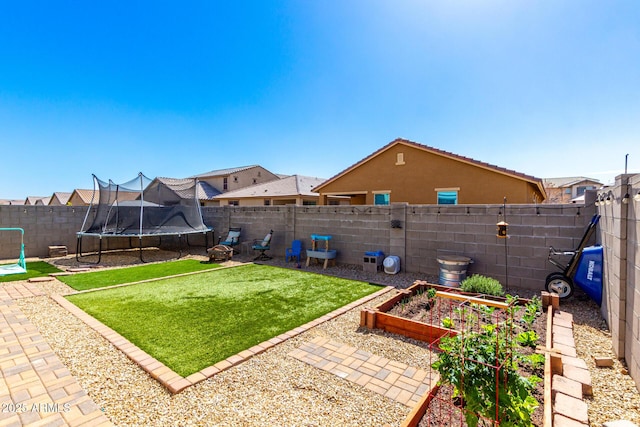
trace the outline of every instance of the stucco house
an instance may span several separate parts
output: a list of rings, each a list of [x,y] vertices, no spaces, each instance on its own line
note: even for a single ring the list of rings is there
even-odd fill
[[[351,204],[370,205],[403,202],[411,204],[501,204],[506,196],[508,203],[541,203],[547,198],[541,179],[404,139],[398,138],[313,189],[320,194],[319,204],[327,204],[330,196],[348,196]]]
[[[543,184],[548,195],[544,203],[555,204],[578,202],[584,203],[583,197],[586,190],[595,190],[604,186],[601,182],[595,179],[584,177],[560,177],[556,178],[543,178]]]
[[[279,176],[258,165],[244,166],[210,171],[189,177],[196,178],[201,181],[206,182],[213,187],[223,193],[228,191],[232,191],[252,185],[258,184],[274,180],[279,179]]]
[[[253,206],[288,205],[314,205],[318,204],[319,194],[311,190],[326,180],[323,178],[317,178],[299,175],[293,175],[284,178],[267,182],[220,194],[214,198],[222,205]],[[336,198],[338,202],[342,199]]]

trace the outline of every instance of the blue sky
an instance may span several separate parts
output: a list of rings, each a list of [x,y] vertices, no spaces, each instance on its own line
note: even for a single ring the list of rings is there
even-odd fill
[[[141,171],[148,176],[186,177],[215,169],[257,164],[277,173],[330,177],[399,137],[540,177],[587,176],[607,182],[624,170],[625,154],[629,154],[629,172],[640,172],[640,1],[564,0],[545,1],[481,0],[376,0],[162,1],[26,1],[0,2],[0,198],[20,199],[93,186],[91,175],[124,183]]]

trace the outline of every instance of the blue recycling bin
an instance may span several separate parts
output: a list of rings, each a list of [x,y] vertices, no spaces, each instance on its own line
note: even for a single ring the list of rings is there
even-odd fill
[[[584,248],[574,276],[573,281],[591,298],[600,306],[602,302],[602,290],[603,268],[603,247],[598,245]]]

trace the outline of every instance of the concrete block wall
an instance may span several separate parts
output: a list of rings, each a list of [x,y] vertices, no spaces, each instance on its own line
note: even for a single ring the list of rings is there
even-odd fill
[[[640,191],[640,175],[619,175],[614,186],[597,192],[605,196],[610,195],[611,203],[598,206],[598,211],[601,215],[600,234],[604,248],[605,264],[605,273],[603,294],[602,315],[606,319],[612,334],[612,346],[615,353],[619,358],[624,358],[638,388],[640,389],[640,285],[638,281],[640,277],[640,202],[633,199]],[[622,203],[625,193],[630,195],[628,203]]]
[[[591,216],[590,209],[573,205],[506,205],[506,213],[503,205],[465,205],[447,206],[394,204],[390,206],[290,206],[240,207],[230,206],[202,208],[204,222],[215,229],[214,242],[221,236],[225,237],[229,227],[242,227],[241,241],[249,244],[255,239],[262,239],[270,229],[274,230],[271,255],[282,256],[293,239],[302,240],[305,247],[310,247],[312,233],[333,235],[329,248],[338,250],[337,263],[361,265],[365,251],[381,250],[387,255],[400,256],[402,270],[435,275],[439,273],[438,256],[449,254],[467,255],[475,261],[468,272],[492,276],[511,287],[518,288],[543,289],[545,276],[556,269],[547,262],[548,246],[571,249],[576,247]],[[2,206],[0,210],[0,225],[25,227],[27,256],[46,256],[49,245],[66,244],[70,252],[75,251],[75,232],[80,229],[86,210],[72,207]],[[509,223],[508,240],[496,237],[496,223],[504,219]],[[128,239],[105,239],[103,248],[110,249],[129,245]],[[2,244],[0,248],[0,258],[12,258],[18,256]],[[83,244],[84,250],[91,250],[92,241]]]
[[[410,271],[438,274],[439,268],[437,258],[443,255],[463,255],[474,259],[467,273],[488,275],[497,279],[509,287],[536,289],[542,289],[546,276],[556,269],[546,260],[550,245],[564,250],[577,247],[594,209],[567,205],[540,206],[530,205],[506,205],[506,217],[503,205],[433,206],[407,206],[407,246],[406,269]],[[497,223],[504,220],[509,224],[507,239],[497,237]]]

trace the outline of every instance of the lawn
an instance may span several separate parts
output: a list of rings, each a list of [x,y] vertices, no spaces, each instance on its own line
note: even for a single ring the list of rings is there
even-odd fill
[[[7,282],[26,280],[30,279],[30,278],[47,276],[51,273],[60,272],[61,270],[45,262],[41,261],[37,261],[33,262],[27,262],[26,265],[27,273],[16,274],[4,276],[0,276],[0,283]]]
[[[220,264],[213,264],[191,259],[172,261],[124,268],[90,272],[58,277],[58,279],[74,289],[78,291],[105,287],[151,279],[165,277],[180,274],[211,269],[220,267]]]
[[[74,295],[66,298],[119,333],[182,376],[186,376],[203,369],[266,340],[297,327],[378,290],[379,286],[361,282],[300,271],[261,265],[242,266],[136,285]]]

